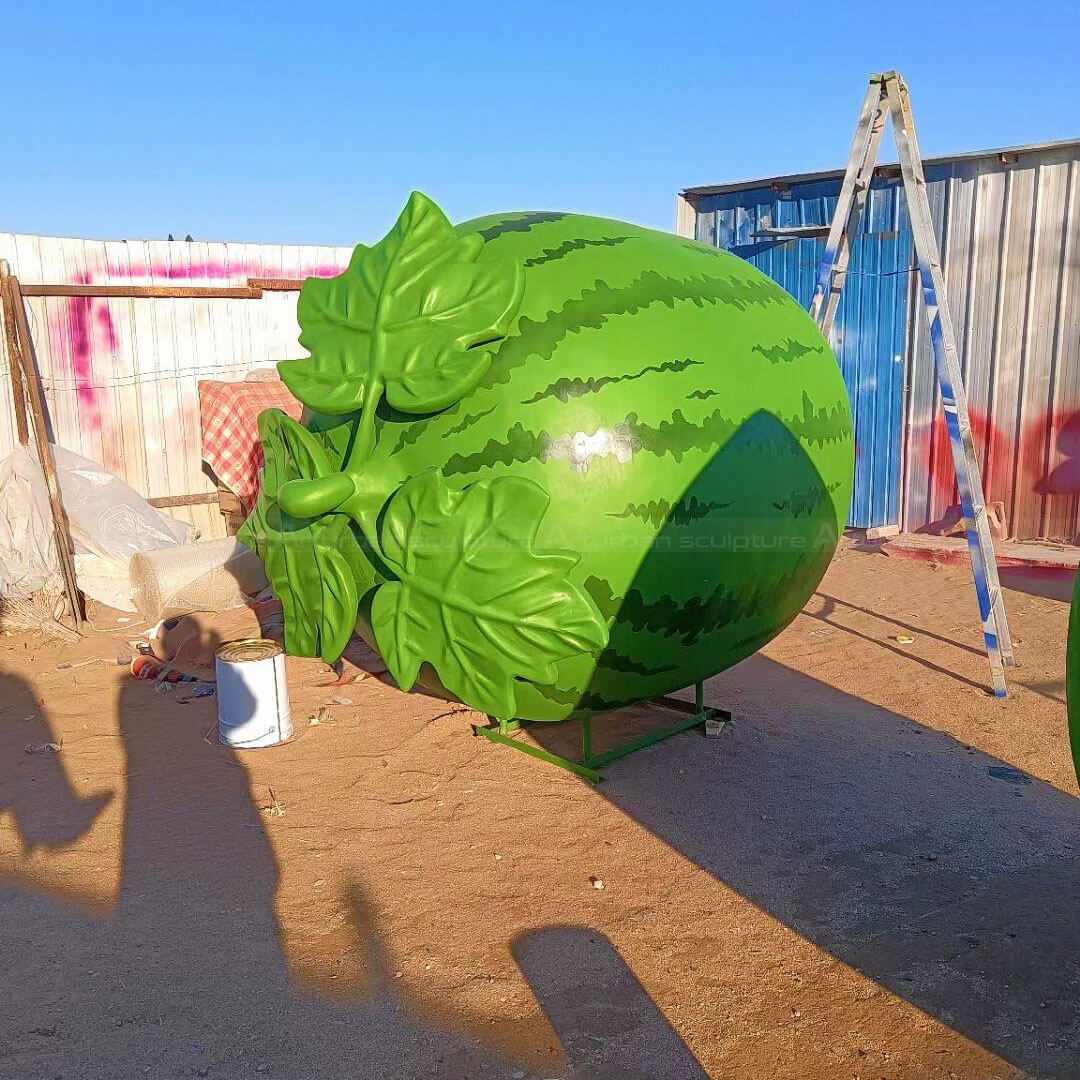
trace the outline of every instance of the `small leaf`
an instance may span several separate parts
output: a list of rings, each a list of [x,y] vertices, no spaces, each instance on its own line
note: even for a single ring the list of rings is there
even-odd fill
[[[326,450],[314,434],[280,410],[271,410],[280,414],[276,419],[276,435],[283,443],[286,451],[299,476],[305,478],[312,478],[325,476],[333,471]]]
[[[481,378],[490,364],[490,347],[504,336],[519,304],[524,286],[523,269],[512,260],[496,259],[476,263],[482,244],[478,236],[459,237],[439,208],[425,196],[415,191],[393,228],[374,248],[357,247],[345,272],[333,278],[309,278],[302,287],[297,312],[302,331],[299,342],[312,353],[309,358],[279,363],[281,378],[304,404],[325,414],[339,415],[360,409],[372,387],[384,387],[390,405],[406,413],[420,413],[441,410],[464,396]]]
[[[314,505],[346,497],[345,484],[352,490],[352,481],[347,475],[331,471],[327,453],[316,437],[279,410],[267,410],[258,418],[265,459],[259,498],[237,538],[259,555],[284,614],[286,647],[291,655],[322,656],[332,663],[342,653],[355,626],[359,586],[365,591],[374,584],[374,576],[345,515],[332,513],[316,519],[307,515],[322,512]],[[288,509],[305,511],[303,516],[294,516]],[[287,508],[279,499],[286,492]]]
[[[335,471],[324,448],[316,436],[279,409],[266,409],[258,417],[258,430],[264,453],[264,462],[259,491],[269,491],[275,497],[282,486],[291,480],[316,478]]]
[[[333,664],[342,655],[355,628],[358,603],[357,586],[349,561],[341,551],[325,544],[316,544],[317,570],[322,589],[322,599],[319,632],[321,657],[326,664]]]
[[[380,652],[399,685],[408,690],[415,683],[421,662],[431,663],[444,687],[468,705],[501,718],[511,718],[516,710],[515,679],[550,685],[557,677],[555,664],[574,655],[599,651],[607,642],[605,621],[587,593],[567,578],[579,557],[573,553],[537,550],[534,542],[549,500],[546,492],[535,482],[517,477],[477,481],[462,492],[449,489],[441,473],[432,469],[408,481],[389,501],[381,528],[383,555],[401,581],[381,585],[372,602],[371,621]]]

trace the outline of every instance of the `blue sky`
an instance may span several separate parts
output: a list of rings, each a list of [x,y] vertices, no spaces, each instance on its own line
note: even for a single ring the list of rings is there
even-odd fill
[[[1080,136],[1080,101],[1075,78],[1080,42],[1078,5],[1045,0],[1008,3],[943,0],[932,5],[692,3],[408,3],[371,5],[355,2],[94,3],[51,0],[8,5],[4,18],[5,175],[0,196],[0,230],[107,238],[195,235],[196,239],[349,244],[381,236],[414,187],[429,193],[456,220],[502,209],[554,209],[590,212],[670,229],[675,191],[684,186],[843,166],[868,72],[896,66],[909,81],[924,154],[939,154]]]

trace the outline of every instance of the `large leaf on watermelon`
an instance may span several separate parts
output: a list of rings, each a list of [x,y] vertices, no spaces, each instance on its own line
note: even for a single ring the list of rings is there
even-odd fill
[[[318,439],[280,410],[267,410],[258,418],[265,459],[258,502],[237,537],[259,555],[285,616],[286,650],[293,655],[320,656],[330,664],[342,653],[354,629],[359,595],[375,582],[346,515],[332,513],[316,519],[291,515],[281,506],[281,493],[290,489],[302,497],[307,486],[315,491],[342,474],[324,471],[332,468]]]
[[[405,483],[388,503],[381,527],[382,555],[401,580],[383,584],[374,596],[370,618],[379,650],[402,689],[412,688],[423,662],[431,663],[444,687],[470,706],[500,718],[512,718],[516,712],[515,679],[526,679],[542,685],[555,682],[557,662],[581,653],[601,651],[607,641],[606,624],[591,597],[567,577],[579,558],[574,553],[538,550],[534,541],[549,501],[547,493],[535,482],[517,477],[482,480],[459,492],[449,489],[440,471],[431,469]]]
[[[460,399],[478,382],[490,364],[490,346],[504,337],[519,304],[524,284],[523,269],[512,260],[475,261],[483,244],[480,236],[458,237],[440,208],[424,195],[415,191],[391,231],[373,248],[357,247],[345,272],[332,278],[309,278],[301,289],[297,313],[301,327],[300,344],[311,352],[310,358],[280,362],[278,370],[293,394],[313,410],[336,416],[359,409],[372,389],[384,386],[389,404],[406,413],[438,411]]]

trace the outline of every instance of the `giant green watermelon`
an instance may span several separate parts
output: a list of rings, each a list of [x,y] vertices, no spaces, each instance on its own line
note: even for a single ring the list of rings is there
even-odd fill
[[[259,421],[266,457],[260,500],[241,537],[260,553],[285,612],[288,650],[335,661],[354,628],[379,651],[403,689],[419,683],[502,719],[557,720],[665,694],[722,671],[757,650],[791,621],[815,588],[833,555],[849,502],[854,461],[848,397],[835,360],[811,319],[783,289],[738,257],[688,240],[612,220],[549,212],[503,214],[451,226],[431,200],[415,193],[390,234],[371,249],[359,247],[342,276],[305,282],[297,310],[308,358],[280,364],[281,377],[308,408],[302,425],[273,410]]]

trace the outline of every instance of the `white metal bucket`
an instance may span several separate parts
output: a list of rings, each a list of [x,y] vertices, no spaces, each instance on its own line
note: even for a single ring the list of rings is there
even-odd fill
[[[215,655],[216,663],[219,741],[223,744],[239,748],[254,748],[276,745],[292,735],[291,715],[285,675],[284,650],[280,644],[267,639],[247,639],[226,643],[218,648]]]

